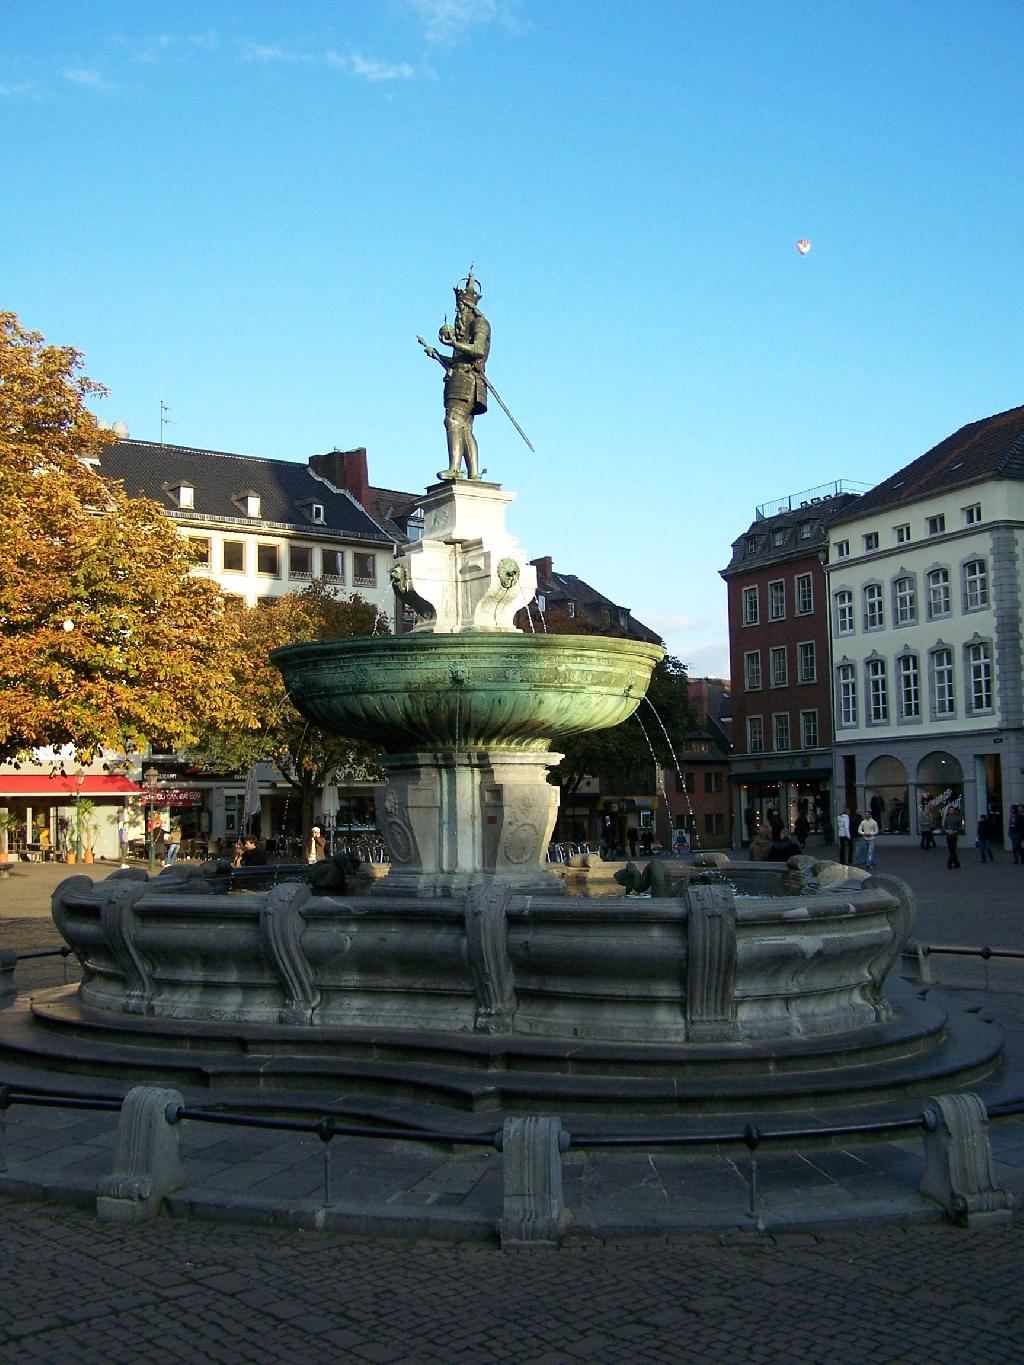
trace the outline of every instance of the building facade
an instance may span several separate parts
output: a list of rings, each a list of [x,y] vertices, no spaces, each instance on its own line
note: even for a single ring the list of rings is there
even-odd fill
[[[858,809],[873,806],[884,832],[916,834],[922,823],[937,820],[949,803],[958,806],[970,833],[985,810],[1004,822],[1010,806],[1024,800],[1024,717],[1022,710],[1021,610],[1024,568],[1024,407],[966,426],[863,496],[831,521],[827,573],[831,615],[835,725],[835,784],[843,804]]]
[[[846,484],[835,483],[758,508],[754,521],[733,544],[731,560],[722,573],[728,589],[733,751],[730,779],[733,790],[734,837],[738,843],[748,844],[755,831],[776,813],[790,830],[800,816],[807,818],[811,831],[830,838],[834,823],[831,748],[831,693],[829,673],[829,624],[824,567],[828,520],[857,499]]]

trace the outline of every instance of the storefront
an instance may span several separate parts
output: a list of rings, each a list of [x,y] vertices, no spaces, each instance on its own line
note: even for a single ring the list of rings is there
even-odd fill
[[[801,816],[807,819],[810,834],[822,835],[826,843],[834,838],[834,820],[832,810],[832,775],[830,769],[808,767],[769,772],[762,768],[731,773],[730,778],[736,792],[737,817],[735,824],[744,845],[748,843],[759,828],[769,825],[776,815],[791,832]]]
[[[141,787],[123,775],[106,773],[62,774],[0,773],[0,818],[6,834],[10,860],[45,860],[79,852],[94,858],[116,859],[120,857],[118,827],[131,822],[141,827]]]

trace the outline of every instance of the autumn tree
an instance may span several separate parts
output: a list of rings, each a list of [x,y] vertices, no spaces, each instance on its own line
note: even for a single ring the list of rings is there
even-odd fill
[[[231,607],[234,627],[230,642],[224,649],[224,660],[231,673],[231,685],[241,712],[238,719],[228,725],[208,725],[201,736],[195,756],[224,769],[241,771],[260,761],[272,761],[296,793],[304,831],[312,825],[315,795],[335,770],[364,771],[377,777],[374,750],[349,740],[334,738],[304,719],[289,700],[280,671],[269,662],[270,651],[287,644],[344,638],[381,632],[380,618],[375,606],[357,595],[339,600],[321,580],[314,580],[302,593],[284,595],[254,608]]]
[[[200,724],[226,720],[235,703],[209,644],[211,634],[229,630],[215,586],[188,573],[195,553],[153,501],[127,498],[120,486],[102,478],[93,467],[111,433],[101,431],[85,403],[104,389],[80,373],[81,357],[73,348],[47,345],[39,334],[24,330],[13,313],[0,313],[0,758],[9,759],[32,747],[74,745],[83,757],[104,746],[125,751],[153,740],[170,747],[194,741]]]

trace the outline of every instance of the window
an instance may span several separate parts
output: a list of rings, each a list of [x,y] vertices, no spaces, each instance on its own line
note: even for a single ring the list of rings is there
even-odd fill
[[[786,534],[785,529],[779,529],[772,532],[772,545],[779,548],[785,544]]]
[[[224,541],[222,549],[222,556],[223,570],[227,572],[244,572],[245,566],[245,543],[241,541]]]
[[[816,708],[800,712],[801,726],[801,744],[804,749],[812,749],[817,748],[819,743],[818,714]]]
[[[928,616],[932,619],[950,614],[950,578],[948,568],[938,568],[929,571],[927,575],[928,605]]]
[[[312,579],[312,547],[291,545],[289,549],[289,579]]]
[[[371,553],[354,552],[353,560],[353,586],[376,586],[376,557]]]
[[[750,587],[743,590],[743,625],[757,625],[759,621],[759,604],[757,587]]]
[[[863,590],[864,612],[864,630],[881,629],[884,625],[883,596],[881,584],[866,584]]]
[[[966,562],[963,566],[963,610],[968,611],[977,610],[988,606],[987,570],[985,561],[981,559],[973,559]]]
[[[771,687],[785,687],[788,682],[788,672],[787,651],[785,646],[773,647],[770,651]]]
[[[258,494],[252,493],[248,493],[243,497],[245,515],[251,518],[259,518],[261,514],[261,498]]]
[[[812,537],[814,533],[814,524],[810,522],[802,522],[799,526],[799,535],[800,539],[808,539]]]
[[[992,710],[993,704],[992,654],[988,644],[980,642],[966,646],[967,677],[971,702],[971,710],[975,712]]]
[[[894,526],[894,531],[895,543],[902,544],[909,542],[911,538],[910,524],[906,523]]]
[[[748,753],[759,753],[764,751],[764,738],[763,719],[759,716],[750,716],[747,720]]]
[[[962,508],[964,525],[971,525],[979,523],[982,519],[981,504],[977,503]]]
[[[276,577],[280,576],[280,547],[272,544],[258,544],[257,549],[257,570],[258,574]]]
[[[723,790],[723,775],[721,771],[704,772],[704,790],[705,794],[721,794]]]
[[[854,630],[854,614],[853,595],[852,591],[844,589],[835,593],[836,634],[852,634]]]
[[[323,504],[317,503],[313,503],[310,510],[312,522],[323,523],[325,518],[325,510]]]
[[[914,577],[909,575],[903,575],[895,579],[893,584],[894,616],[896,625],[903,625],[914,624],[916,620],[916,583]]]
[[[858,725],[857,684],[855,666],[851,663],[846,663],[839,666],[837,671],[838,681],[840,725],[848,727]]]
[[[761,662],[760,651],[751,651],[744,654],[744,677],[746,690],[750,691],[760,689],[762,685]]]
[[[947,717],[955,714],[954,675],[953,668],[953,653],[951,649],[943,647],[935,650],[932,654],[933,698],[934,713],[936,717]]]
[[[569,599],[566,603],[566,608],[568,619],[576,619],[576,609],[577,605],[575,601]]]
[[[720,835],[724,834],[724,814],[720,812],[705,814],[705,835]]]
[[[899,711],[901,720],[912,719],[921,717],[919,663],[917,655],[902,655],[897,661],[899,688]]]
[[[865,552],[870,552],[878,549],[879,545],[879,534],[876,532],[865,533],[863,537],[864,548]]]
[[[937,515],[928,517],[926,522],[927,534],[930,536],[934,536],[944,533],[945,529],[945,518],[944,514]]]
[[[778,713],[773,716],[773,732],[774,750],[783,751],[790,749],[790,726],[788,713]]]
[[[760,536],[747,536],[746,547],[748,553],[755,553],[759,551],[760,547]]]
[[[797,647],[798,655],[798,683],[813,683],[816,679],[816,658],[815,643],[811,641],[799,643]]]
[[[676,788],[679,793],[693,794],[695,790],[695,776],[694,772],[681,772],[677,770],[676,775]]]
[[[797,614],[804,615],[810,614],[813,610],[813,582],[811,573],[805,573],[794,576],[796,610]]]
[[[195,567],[209,567],[211,560],[211,543],[209,538],[189,537],[191,548],[196,552]]]
[[[849,540],[840,540],[835,543],[836,558],[844,558],[849,556]]]
[[[880,724],[888,721],[888,703],[886,669],[885,660],[876,658],[867,660],[866,668],[868,683],[868,719],[871,724]]]
[[[785,585],[783,580],[777,580],[769,583],[768,587],[769,593],[769,620],[775,620],[785,619]]]
[[[170,490],[176,497],[179,509],[194,509],[195,504],[194,499],[195,490],[193,485],[183,482],[175,489]]]
[[[343,582],[345,577],[345,560],[344,551],[331,549],[321,549],[322,576],[326,579]]]

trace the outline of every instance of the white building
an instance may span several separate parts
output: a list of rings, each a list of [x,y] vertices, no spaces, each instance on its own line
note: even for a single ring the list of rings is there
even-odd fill
[[[884,802],[880,822],[883,832],[917,834],[922,806],[939,811],[951,800],[961,802],[966,829],[972,834],[980,812],[997,812],[1004,827],[1010,805],[1024,801],[1024,709],[1022,705],[1021,609],[1024,568],[1024,407],[968,425],[861,497],[831,523],[827,576],[831,613],[835,786],[839,803],[860,808]]]

